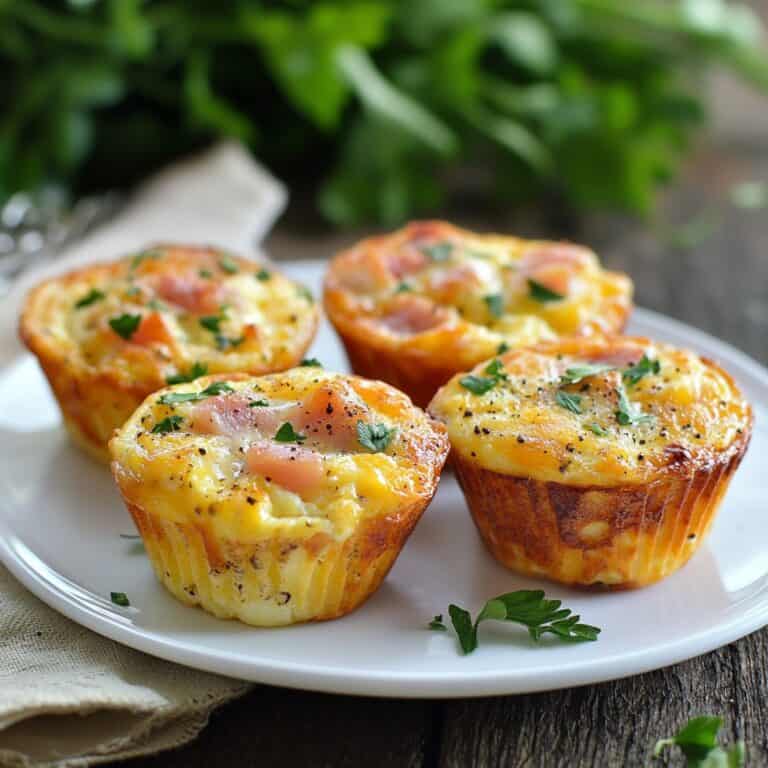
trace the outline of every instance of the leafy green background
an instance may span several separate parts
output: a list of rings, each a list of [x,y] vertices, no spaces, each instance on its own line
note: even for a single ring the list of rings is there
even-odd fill
[[[728,67],[758,87],[768,90],[768,66],[756,17],[743,4],[715,0],[324,0],[320,2],[266,2],[186,0],[0,0],[0,198],[52,181],[67,184],[75,193],[129,184],[166,160],[223,136],[242,138],[269,167],[292,183],[310,184],[321,213],[340,226],[372,221],[390,224],[437,209],[457,189],[493,201],[526,202],[553,193],[569,207],[649,211],[658,187],[672,177],[703,114],[701,78],[711,65]]]

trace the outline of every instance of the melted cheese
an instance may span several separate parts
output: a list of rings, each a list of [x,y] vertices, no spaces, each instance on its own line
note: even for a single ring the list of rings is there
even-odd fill
[[[402,394],[385,385],[307,367],[258,378],[236,377],[226,380],[233,391],[224,393],[221,398],[237,398],[244,393],[255,401],[268,401],[271,409],[289,408],[320,390],[342,392],[355,409],[360,408],[360,419],[395,431],[384,451],[373,452],[357,442],[343,450],[334,448],[333,437],[328,438],[323,423],[297,424],[306,435],[300,447],[318,453],[322,462],[322,481],[310,492],[299,495],[248,469],[247,456],[250,446],[274,438],[274,425],[265,430],[248,423],[219,435],[195,432],[195,415],[199,401],[164,405],[159,399],[169,392],[200,392],[212,382],[208,377],[151,395],[110,443],[116,475],[127,500],[164,518],[180,522],[194,520],[198,525],[211,527],[218,538],[250,542],[279,533],[292,537],[309,538],[320,532],[338,540],[348,538],[362,519],[393,514],[415,499],[431,495],[448,451],[445,432]],[[159,435],[151,430],[168,417],[179,417],[178,430]],[[357,410],[351,411],[354,428]]]
[[[640,339],[618,337],[612,340],[569,340],[502,355],[503,375],[489,375],[487,362],[477,367],[473,374],[496,382],[485,394],[475,394],[462,384],[463,375],[456,376],[436,394],[428,410],[447,425],[453,449],[486,469],[505,474],[574,485],[611,485],[644,483],[661,473],[691,462],[708,462],[747,439],[751,426],[751,410],[728,375],[717,366],[693,353]],[[562,381],[566,371],[587,364],[609,365],[609,369],[571,384]],[[643,355],[659,364],[658,374],[650,371],[635,383],[625,374]],[[622,391],[633,417],[630,424],[620,415]]]
[[[37,288],[30,300],[29,336],[35,333],[72,365],[79,365],[94,373],[108,373],[125,383],[163,386],[167,377],[187,373],[195,364],[207,367],[209,373],[244,370],[262,372],[283,369],[295,364],[312,339],[319,314],[306,290],[277,272],[263,269],[261,265],[217,251],[179,246],[159,246],[113,263],[93,266],[47,282]],[[110,321],[125,315],[139,316],[142,324],[129,339],[123,339],[110,326]],[[90,296],[96,298],[82,306],[77,305]],[[143,324],[150,318],[149,329]]]
[[[449,356],[459,367],[468,367],[496,353],[499,348],[517,347],[565,335],[620,331],[631,308],[632,284],[626,275],[603,270],[593,252],[580,246],[491,235],[478,235],[442,222],[424,222],[411,225],[390,235],[366,240],[335,258],[326,279],[325,304],[333,323],[343,331],[375,344],[401,349],[415,349],[431,355]],[[414,296],[420,300],[419,319],[403,318],[403,313],[415,307]],[[561,297],[544,300],[531,281]],[[427,306],[433,307],[434,323],[425,315]]]

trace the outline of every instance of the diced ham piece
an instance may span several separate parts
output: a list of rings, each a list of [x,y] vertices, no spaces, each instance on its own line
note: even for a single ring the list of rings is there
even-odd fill
[[[420,250],[414,246],[409,244],[385,254],[385,262],[388,269],[393,276],[398,279],[418,272],[425,268],[428,262],[427,256]]]
[[[249,472],[260,475],[291,492],[301,495],[312,490],[321,482],[323,475],[323,463],[320,453],[296,444],[278,443],[271,441],[261,441],[252,445],[248,450],[246,456],[246,465]]]
[[[463,291],[479,285],[482,281],[476,267],[470,263],[462,263],[434,272],[430,277],[429,283],[431,292],[439,297],[450,298]]]
[[[199,315],[214,314],[219,311],[221,304],[224,303],[225,293],[222,285],[210,279],[201,278],[197,274],[186,272],[178,274],[164,272],[158,279],[155,285],[155,289],[161,298],[184,309],[193,314]]]
[[[590,363],[599,363],[621,368],[626,368],[639,362],[642,358],[646,351],[641,348],[633,347],[620,347],[607,350],[603,354],[590,357]]]
[[[207,398],[196,404],[191,415],[191,425],[193,430],[199,433],[225,435],[231,436],[249,429],[257,429],[266,435],[273,435],[281,424],[292,419],[297,414],[297,404],[288,403],[277,406],[252,406],[248,404],[259,399],[258,393],[236,392]]]
[[[143,317],[139,326],[129,340],[133,343],[148,346],[154,343],[159,343],[169,345],[174,344],[174,338],[163,317],[159,312],[153,312]]]
[[[328,386],[318,388],[303,403],[299,404],[294,420],[298,423],[298,430],[307,436],[311,442],[317,442],[327,448],[339,450],[352,450],[357,444],[357,421],[366,419],[369,409],[349,392],[335,387]]]
[[[410,294],[406,294],[399,297],[391,305],[387,312],[378,318],[378,323],[393,332],[402,335],[414,335],[434,328],[446,322],[449,316],[446,310],[425,297]]]
[[[577,268],[588,266],[592,260],[591,252],[580,246],[564,243],[537,244],[525,251],[519,263],[519,269],[527,276],[533,277],[540,268],[556,265]]]

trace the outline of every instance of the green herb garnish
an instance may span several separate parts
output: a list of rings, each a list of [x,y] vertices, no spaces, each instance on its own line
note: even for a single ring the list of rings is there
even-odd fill
[[[239,267],[237,263],[231,257],[227,255],[222,255],[219,260],[218,263],[221,269],[225,272],[230,274],[234,274],[239,272]]]
[[[652,417],[647,414],[643,414],[639,407],[629,401],[626,391],[622,385],[616,391],[618,398],[618,409],[615,414],[618,423],[624,426],[630,425],[634,425],[650,421]]]
[[[724,722],[720,717],[706,715],[693,718],[674,736],[657,741],[654,750],[654,757],[658,757],[666,747],[678,746],[686,757],[689,768],[740,768],[745,765],[745,743],[740,740],[726,750],[718,744],[717,735]]]
[[[121,607],[130,607],[130,602],[128,598],[125,593],[121,592],[110,592],[110,598],[112,603]]]
[[[124,314],[117,317],[111,318],[109,322],[110,327],[120,336],[125,340],[129,340],[139,327],[142,319],[141,315]]]
[[[482,297],[491,315],[497,318],[502,316],[504,312],[504,298],[502,294],[492,294]]]
[[[323,368],[323,364],[319,360],[315,358],[304,358],[299,364],[300,367],[316,367]]]
[[[314,304],[314,298],[311,292],[307,287],[303,286],[298,286],[297,291],[298,295],[306,299],[310,304]]]
[[[220,334],[217,334],[215,338],[215,342],[218,349],[222,351],[231,348],[237,347],[245,341],[245,337],[243,334],[239,337],[227,337]]]
[[[130,534],[120,533],[119,536],[120,538],[128,540],[138,540],[142,538],[140,534]]]
[[[233,392],[234,390],[226,381],[215,381],[199,392],[174,392],[161,395],[158,401],[160,404],[169,405],[187,402],[194,402],[224,393]]]
[[[557,404],[569,411],[575,414],[581,414],[581,396],[576,394],[568,393],[562,390],[557,390],[555,397]]]
[[[626,369],[623,373],[623,379],[630,385],[635,385],[644,377],[649,374],[658,374],[660,371],[660,363],[658,359],[649,359],[645,353],[640,361],[636,364]]]
[[[601,436],[606,436],[609,432],[598,424],[594,422],[587,425],[591,432],[592,432],[596,435]]]
[[[212,316],[205,316],[200,318],[199,322],[202,327],[211,332],[216,334],[220,333],[220,325],[224,318],[222,315],[214,315]]]
[[[453,244],[446,242],[432,244],[419,247],[422,253],[423,253],[431,260],[438,263],[448,261],[451,257],[453,253]]]
[[[213,277],[213,273],[210,270],[206,269],[201,269],[198,273],[201,278],[206,279],[210,279]]]
[[[98,301],[103,300],[106,296],[106,294],[99,290],[92,288],[88,293],[75,303],[75,307],[77,309],[89,306]]]
[[[506,341],[502,341],[499,345],[497,349],[497,355],[501,355],[509,351],[510,347]]]
[[[358,439],[359,443],[364,447],[374,452],[382,452],[386,450],[396,432],[396,428],[389,428],[384,424],[380,423],[376,424],[367,424],[362,421],[358,421],[356,427]]]
[[[172,375],[166,377],[166,383],[169,385],[192,382],[198,378],[207,374],[208,370],[207,364],[195,362],[187,373],[179,373]]]
[[[437,631],[446,632],[447,628],[443,622],[443,614],[439,614],[434,616],[432,620],[428,623],[428,627],[430,630]]]
[[[258,281],[265,282],[271,279],[271,274],[267,269],[262,268],[257,272],[255,273],[255,277]]]
[[[269,407],[269,402],[265,399],[259,399],[257,400],[251,401],[248,403],[248,407]]]
[[[155,260],[159,259],[162,255],[162,252],[158,249],[149,249],[135,255],[131,261],[130,270],[133,271],[137,269],[143,261],[150,259]]]
[[[279,427],[273,439],[278,442],[289,443],[301,443],[306,440],[306,436],[295,431],[293,427],[289,422],[285,422]]]
[[[473,622],[470,613],[462,607],[453,604],[449,605],[449,615],[464,655],[473,652],[478,646],[477,630],[480,623],[486,620],[508,621],[521,624],[527,627],[530,637],[537,642],[547,633],[552,634],[560,640],[576,642],[597,640],[601,630],[597,627],[579,623],[581,617],[572,614],[571,609],[563,608],[560,600],[548,600],[542,590],[521,590],[500,595],[488,601]]]
[[[588,364],[584,365],[567,368],[561,379],[562,384],[574,384],[579,382],[583,379],[602,373],[613,370],[613,367],[605,364]]]
[[[530,298],[541,303],[545,303],[564,300],[565,296],[550,289],[541,283],[531,278],[528,278],[529,294]]]
[[[485,376],[478,376],[471,374],[464,376],[459,381],[460,385],[472,392],[473,394],[482,395],[494,388],[498,382],[508,379],[501,361],[495,358],[488,364],[484,370]]]
[[[151,433],[156,434],[165,434],[179,430],[183,420],[181,416],[176,414],[173,414],[160,421],[152,428]]]
[[[398,294],[407,292],[411,292],[413,289],[409,283],[403,281],[398,284],[395,290],[395,293]]]

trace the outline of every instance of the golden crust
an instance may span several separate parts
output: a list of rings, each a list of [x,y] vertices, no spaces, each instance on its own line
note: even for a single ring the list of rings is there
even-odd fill
[[[452,462],[476,525],[489,550],[502,564],[517,571],[575,585],[605,585],[616,588],[640,587],[665,577],[686,563],[707,534],[726,489],[749,444],[754,416],[730,376],[710,360],[644,339],[621,337],[585,340],[569,339],[507,354],[499,358],[505,378],[484,395],[471,394],[455,379],[438,392],[428,410],[447,424],[452,444]],[[619,369],[602,370],[573,383],[563,380],[563,372],[601,361],[633,359],[626,372],[639,363],[641,353],[659,365],[647,364],[647,373],[634,383]],[[633,407],[640,405],[647,420],[633,425],[619,422],[616,388],[623,388]],[[566,392],[578,398],[575,413],[553,399],[553,392]],[[599,435],[583,428],[585,424],[600,426]],[[488,365],[482,364],[474,373],[481,376]]]
[[[577,586],[604,586],[616,589],[642,587],[664,578],[684,565],[700,546],[709,531],[720,503],[748,445],[748,438],[709,466],[688,467],[641,486],[587,487],[510,476],[486,470],[454,453],[452,461],[474,521],[487,548],[500,563],[518,572]]]
[[[110,442],[113,473],[126,504],[139,529],[159,580],[182,601],[200,606],[219,617],[234,618],[261,627],[338,617],[354,609],[378,588],[434,493],[449,448],[445,429],[411,404],[406,396],[384,384],[309,368],[299,368],[280,374],[255,378],[242,375],[207,377],[152,394]],[[249,446],[264,439],[265,433],[201,434],[195,431],[196,402],[170,406],[158,402],[164,394],[200,392],[214,381],[226,380],[231,390],[221,397],[237,398],[255,392],[283,415],[288,402],[312,402],[313,393],[341,393],[349,419],[358,420],[357,402],[367,410],[360,418],[369,423],[384,423],[397,430],[384,452],[372,452],[355,443],[338,452],[323,444],[327,430],[308,416],[296,426],[307,435],[304,446],[320,452],[323,464],[321,485],[298,495],[280,487],[277,482],[247,469]],[[154,434],[150,426],[171,415],[183,419],[180,432]],[[321,401],[318,414],[333,414]]]
[[[416,222],[388,235],[367,238],[333,258],[324,284],[324,306],[347,351],[353,370],[361,375],[382,379],[406,391],[418,405],[425,406],[432,394],[455,373],[468,369],[497,352],[500,346],[516,347],[567,334],[615,333],[623,329],[632,308],[632,283],[625,275],[602,270],[593,252],[579,246],[493,235],[479,235],[439,221]],[[542,281],[567,281],[569,294],[563,301],[540,302],[530,299],[527,276],[540,275]],[[388,319],[408,312],[415,304],[415,330],[394,329]],[[450,262],[425,259],[423,253],[436,244],[451,244]],[[490,297],[503,296],[504,309],[491,311]],[[544,263],[533,266],[534,256]]]
[[[197,363],[205,365],[210,373],[235,370],[262,373],[286,369],[298,363],[313,339],[319,319],[318,308],[306,300],[300,287],[273,271],[265,282],[254,279],[261,266],[214,249],[175,245],[158,245],[139,254],[108,263],[92,265],[48,280],[35,287],[27,297],[20,320],[20,337],[38,360],[59,403],[67,428],[75,442],[101,461],[110,461],[106,445],[114,430],[124,422],[148,394],[166,385],[166,377],[187,372]],[[207,274],[205,287],[219,290],[226,301],[236,297],[238,304],[225,310],[231,338],[241,332],[243,341],[226,349],[217,349],[215,335],[199,327],[201,316],[225,311],[204,302],[197,313],[165,299],[160,305],[157,298],[165,278],[183,276],[196,280],[200,274]],[[156,320],[158,336],[139,342],[120,338],[108,325],[108,320],[126,313]],[[285,324],[287,319],[274,313],[293,313],[292,332],[284,339],[273,336],[271,329]],[[103,297],[82,308],[75,305],[92,291],[102,292]],[[280,295],[281,310],[270,309],[270,291]],[[250,322],[257,314],[263,322],[260,328]],[[219,266],[225,258],[230,272]]]

